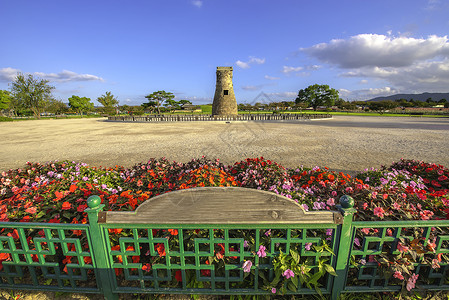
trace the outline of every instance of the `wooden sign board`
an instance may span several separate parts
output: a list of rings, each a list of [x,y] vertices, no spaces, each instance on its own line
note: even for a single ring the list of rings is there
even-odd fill
[[[104,212],[99,215],[99,222],[114,223],[145,224],[244,224],[256,223],[261,224],[324,224],[341,223],[342,217],[339,212],[329,211],[323,211],[305,212],[303,208],[293,200],[267,191],[237,187],[202,187],[175,191],[160,195],[150,199],[141,204],[135,211],[130,212],[110,211]]]

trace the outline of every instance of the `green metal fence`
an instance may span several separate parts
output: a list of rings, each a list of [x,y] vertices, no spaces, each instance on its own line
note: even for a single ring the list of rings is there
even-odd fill
[[[0,235],[0,288],[20,290],[25,289],[93,293],[103,293],[106,299],[118,299],[120,293],[207,294],[225,295],[238,294],[272,294],[265,286],[274,279],[273,260],[281,253],[289,253],[291,248],[298,252],[302,261],[311,261],[312,274],[316,273],[319,260],[325,258],[335,269],[337,276],[327,274],[319,280],[319,292],[300,283],[293,289],[287,289],[287,294],[328,294],[335,300],[343,292],[399,291],[403,282],[399,278],[385,276],[385,271],[377,258],[384,254],[401,255],[397,245],[406,241],[417,241],[417,247],[432,249],[416,258],[412,271],[420,276],[419,287],[430,290],[449,290],[449,268],[447,263],[441,261],[438,268],[433,268],[428,262],[438,258],[440,254],[449,254],[448,221],[352,222],[354,211],[348,198],[341,199],[340,214],[335,212],[334,221],[299,223],[282,221],[283,211],[269,212],[270,217],[282,220],[278,222],[227,223],[223,222],[203,224],[193,222],[189,223],[143,222],[139,221],[135,224],[111,222],[114,212],[102,212],[103,207],[96,198],[90,198],[87,209],[89,224],[2,223]],[[326,242],[334,254],[314,251],[313,246],[319,246]],[[266,248],[266,256],[259,257],[256,253],[260,244]],[[247,261],[252,261],[250,272],[245,272],[241,265]],[[218,263],[209,259],[222,255]]]

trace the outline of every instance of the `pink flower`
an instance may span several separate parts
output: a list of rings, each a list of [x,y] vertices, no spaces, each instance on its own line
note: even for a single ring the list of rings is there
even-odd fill
[[[431,265],[431,266],[433,269],[437,269],[440,268],[439,262],[438,259],[433,259]]]
[[[272,288],[271,291],[273,294],[276,294],[276,288]]]
[[[398,278],[396,279],[404,280],[404,278],[401,272],[400,271],[396,271],[393,275],[393,277]]]
[[[395,210],[399,210],[401,206],[401,205],[396,202],[393,203],[393,207]]]
[[[311,249],[312,243],[306,243],[305,245],[305,249],[309,251]]]
[[[366,203],[363,203],[363,209],[366,210],[368,206],[368,203],[364,202]]]
[[[361,246],[359,238],[355,238],[354,240],[354,244],[359,247]]]
[[[267,237],[271,235],[271,229],[267,230],[264,234],[266,235],[264,236],[268,236]]]
[[[260,257],[266,257],[266,251],[265,253],[266,247],[262,245],[259,247],[259,251],[257,251],[257,255]]]
[[[433,212],[428,210],[424,210],[419,213],[421,217],[422,220],[429,220],[434,214]]]
[[[295,275],[293,271],[289,269],[287,269],[282,275],[287,279],[292,278],[290,277],[294,277],[294,275]]]
[[[251,261],[246,261],[244,262],[242,267],[244,272],[249,273],[251,271],[252,263]]]
[[[407,288],[408,292],[409,291],[415,287],[416,282],[417,278],[418,280],[419,274],[412,274],[412,276],[408,279],[406,288]]]
[[[368,235],[370,232],[370,228],[362,228],[361,231],[366,235]]]
[[[409,249],[408,247],[403,245],[400,243],[398,243],[397,250],[402,253],[402,252],[406,252],[410,250]]]
[[[335,199],[333,198],[329,198],[326,203],[327,203],[327,205],[331,206],[335,205]]]
[[[384,214],[385,212],[383,208],[379,207],[375,207],[374,210],[374,214],[378,217],[382,219],[383,217],[384,219]]]

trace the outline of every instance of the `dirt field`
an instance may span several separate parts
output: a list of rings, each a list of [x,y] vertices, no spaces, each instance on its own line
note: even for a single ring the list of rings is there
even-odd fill
[[[8,122],[0,123],[0,170],[22,167],[27,161],[45,162],[55,160],[72,160],[85,162],[92,166],[112,166],[116,164],[130,166],[153,157],[165,157],[169,159],[183,162],[204,155],[211,158],[218,158],[228,164],[250,157],[264,157],[275,161],[287,167],[303,165],[308,167],[319,166],[352,173],[371,167],[377,167],[404,158],[416,159],[442,164],[449,167],[449,119],[419,118],[407,118],[336,116],[332,119],[281,123],[263,122],[230,122],[136,123],[108,122],[104,119],[75,119]]]

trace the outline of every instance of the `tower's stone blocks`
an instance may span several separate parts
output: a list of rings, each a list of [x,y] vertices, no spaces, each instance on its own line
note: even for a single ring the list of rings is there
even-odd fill
[[[232,78],[233,76],[233,67],[217,67],[216,76],[216,86],[212,109],[212,115],[237,115],[238,113],[237,104],[233,88]]]

